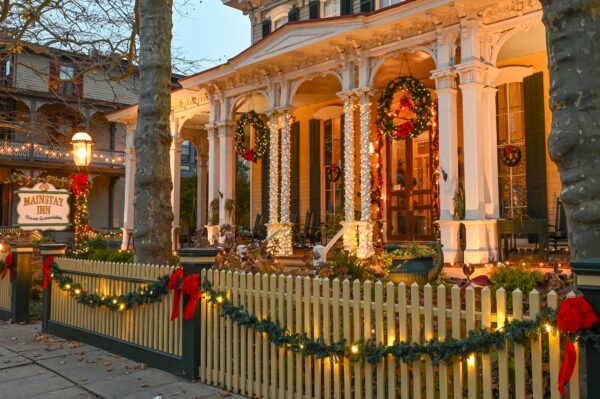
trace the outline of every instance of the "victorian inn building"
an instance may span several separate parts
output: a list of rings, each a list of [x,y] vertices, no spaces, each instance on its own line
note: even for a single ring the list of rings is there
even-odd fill
[[[250,15],[253,45],[226,63],[179,80],[182,88],[172,92],[172,115],[171,119],[174,231],[178,226],[181,143],[186,140],[194,143],[198,156],[198,226],[233,223],[226,200],[234,198],[236,159],[261,158],[250,162],[251,222],[262,219],[279,242],[279,255],[291,255],[293,225],[303,226],[309,213],[323,223],[330,214],[343,217],[341,232],[344,247],[363,257],[370,256],[378,243],[433,240],[438,228],[447,262],[484,263],[498,259],[497,220],[526,216],[545,219],[554,215],[560,184],[557,170],[546,155],[546,139],[550,129],[551,114],[548,108],[548,76],[545,34],[539,0],[362,0],[224,0],[225,4]],[[110,115],[108,120],[128,125],[124,222],[124,243],[133,225],[133,192],[135,161],[133,146],[137,107],[133,106]],[[250,111],[255,111],[269,133],[262,134]],[[250,120],[239,135],[237,121]]]

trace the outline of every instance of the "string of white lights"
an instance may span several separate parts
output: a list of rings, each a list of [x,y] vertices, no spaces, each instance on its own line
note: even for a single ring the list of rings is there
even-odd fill
[[[269,176],[269,185],[270,211],[269,220],[270,224],[277,224],[279,221],[279,203],[278,199],[279,187],[278,185],[279,181],[278,177],[279,165],[279,141],[278,116],[275,111],[271,114],[269,123],[270,133]]]
[[[369,146],[371,138],[371,93],[369,89],[364,89],[361,94],[360,99],[360,126],[361,130],[360,135],[360,174],[361,220],[358,224],[358,243],[357,256],[361,258],[371,257],[374,253],[373,240],[373,224],[371,221],[371,164]]]
[[[291,144],[290,131],[291,116],[287,110],[282,113],[280,118],[281,128],[281,195],[281,215],[282,231],[279,243],[280,247],[279,252],[279,256],[290,256],[293,252],[290,219],[290,170],[291,152],[290,148]]]
[[[345,229],[343,235],[343,242],[345,250],[351,253],[356,253],[357,245],[357,235],[354,211],[355,192],[354,169],[355,141],[354,143],[354,108],[355,97],[353,93],[345,93],[344,96],[344,152],[344,189]]]

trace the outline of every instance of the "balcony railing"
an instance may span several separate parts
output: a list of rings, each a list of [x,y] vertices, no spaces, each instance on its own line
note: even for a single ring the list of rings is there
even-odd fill
[[[44,162],[64,164],[73,164],[73,156],[70,148],[53,144],[42,144],[16,141],[12,140],[0,140],[0,159],[19,160],[37,162]],[[91,166],[109,167],[116,168],[124,168],[125,164],[125,152],[119,151],[113,151],[93,150],[92,155]]]

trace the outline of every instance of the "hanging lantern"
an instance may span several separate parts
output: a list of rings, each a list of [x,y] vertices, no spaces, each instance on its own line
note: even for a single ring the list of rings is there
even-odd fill
[[[92,147],[93,143],[92,139],[88,133],[84,132],[78,132],[73,136],[71,141],[73,148],[73,155],[74,163],[79,167],[84,167],[88,166],[91,160],[92,152]]]

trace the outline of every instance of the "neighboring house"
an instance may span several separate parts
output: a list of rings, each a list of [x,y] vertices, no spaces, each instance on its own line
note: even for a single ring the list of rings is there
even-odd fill
[[[87,74],[73,82],[65,82],[58,85],[51,83],[57,79],[66,80],[75,77],[80,71],[77,60],[82,58],[88,61],[91,57],[70,53],[61,53],[56,50],[32,52],[24,49],[19,53],[15,53],[5,59],[0,68],[1,79],[0,84],[0,182],[4,181],[11,173],[18,172],[34,177],[47,175],[67,176],[77,171],[72,159],[70,139],[75,132],[82,131],[89,133],[93,140],[93,158],[87,170],[93,183],[89,196],[89,218],[91,228],[121,228],[123,219],[125,159],[125,129],[122,125],[107,121],[106,115],[138,101],[136,72],[122,81],[110,81],[107,72],[101,69]],[[13,195],[14,185],[0,183],[0,226],[12,226],[16,221],[16,199]]]
[[[375,226],[382,228],[382,242],[435,239],[435,224],[439,226],[446,262],[486,263],[498,258],[496,221],[526,214],[534,218],[553,218],[560,182],[556,166],[549,160],[545,146],[551,120],[548,99],[549,83],[545,34],[539,0],[412,0],[393,2],[386,0],[264,1],[257,7],[253,1],[223,1],[249,15],[252,27],[252,46],[222,65],[179,80],[182,88],[172,92],[172,164],[177,164],[181,142],[188,140],[194,143],[199,155],[198,226],[206,225],[208,203],[218,200],[220,224],[231,222],[224,204],[235,195],[235,125],[241,114],[253,108],[270,124],[270,156],[251,165],[251,222],[259,214],[267,220],[270,233],[280,230],[280,255],[291,255],[291,223],[303,223],[308,210],[324,222],[327,212],[344,215],[344,246],[363,257],[373,253]],[[432,118],[425,132],[413,139],[379,139],[377,121],[378,102],[390,81],[410,74],[425,85],[438,105],[439,143]],[[508,144],[519,147],[523,158],[517,166],[507,167],[502,161],[501,152]],[[462,184],[465,191],[465,219],[459,221],[454,215],[453,198]],[[135,124],[137,109],[136,105],[108,116],[110,121]],[[333,163],[345,170],[341,180],[330,182],[326,171]],[[127,198],[125,228],[130,230],[133,217],[132,198]],[[466,250],[460,249],[460,224],[466,227]],[[174,229],[178,227],[178,203],[174,202]],[[173,172],[177,200],[179,170]],[[133,174],[126,175],[127,182],[133,184]]]

